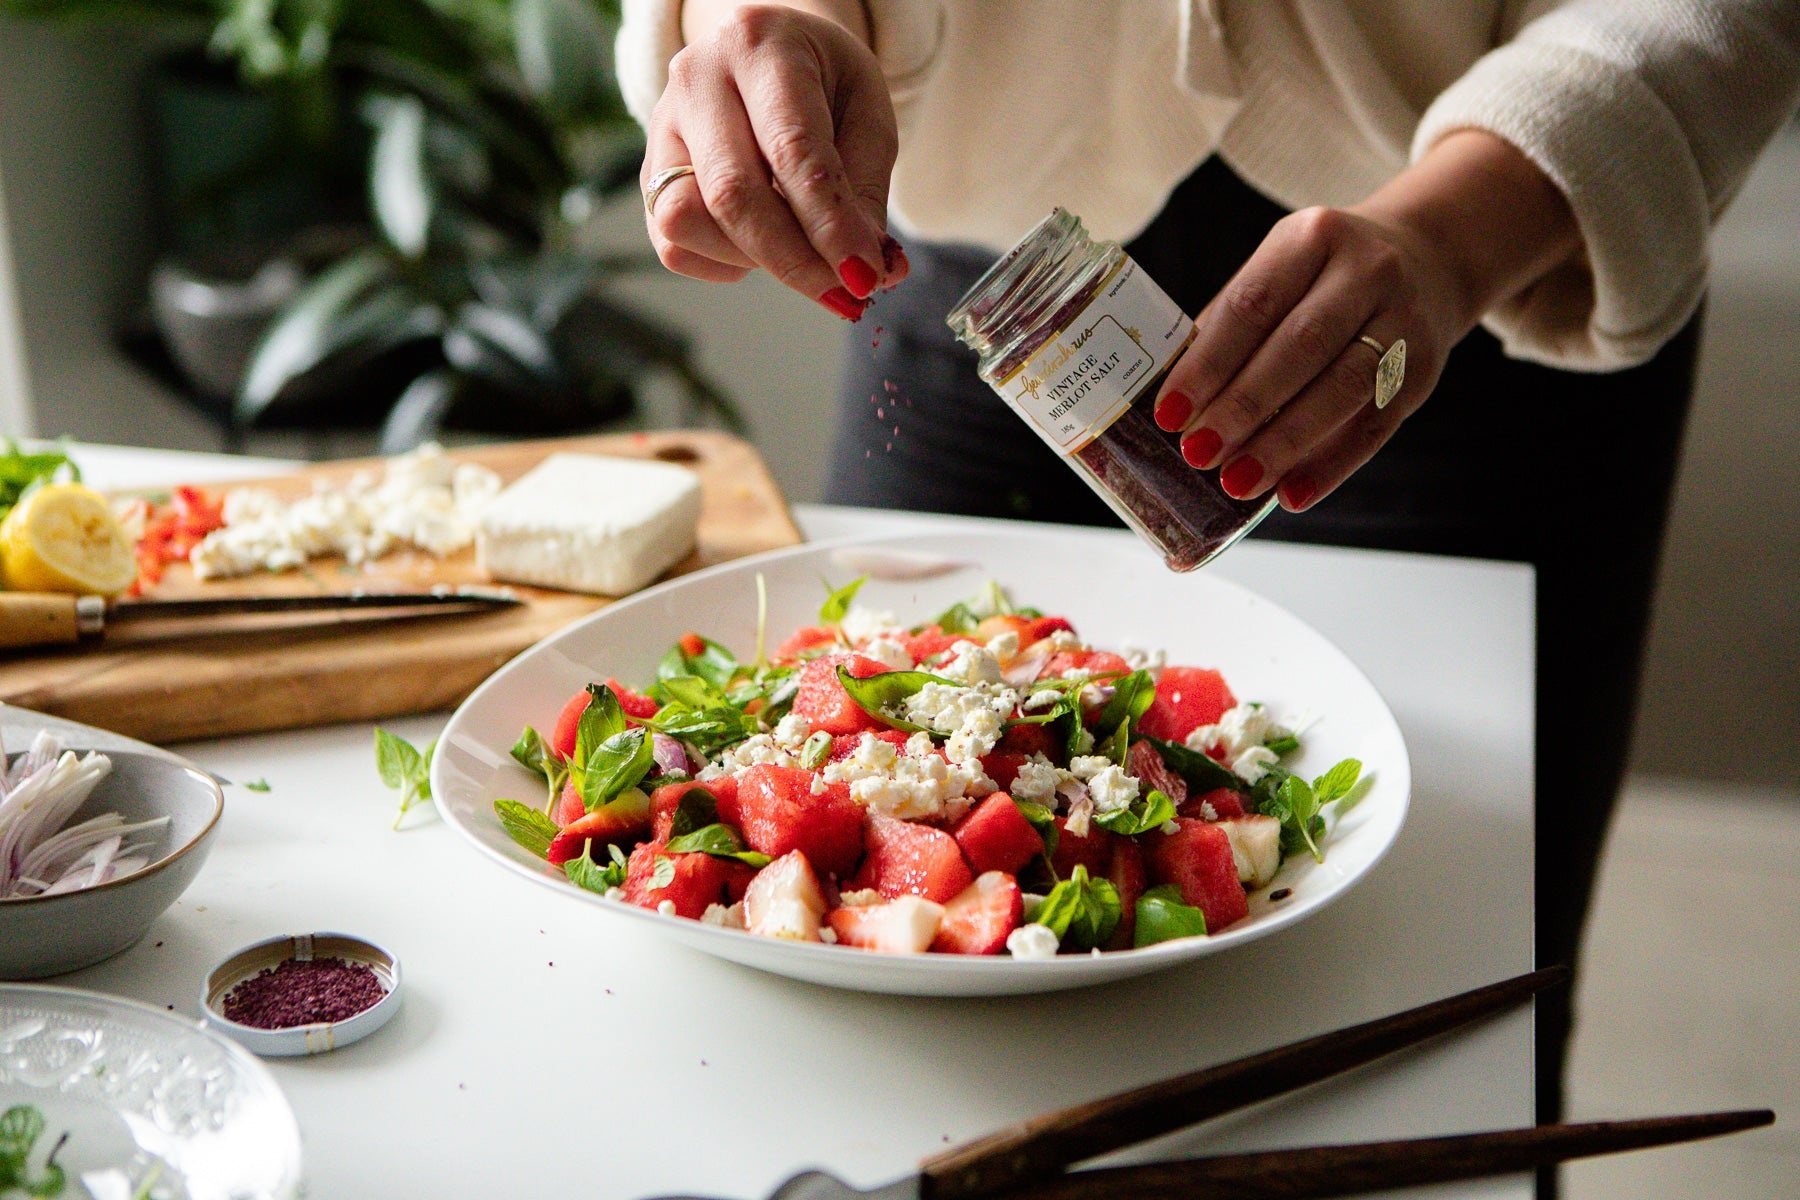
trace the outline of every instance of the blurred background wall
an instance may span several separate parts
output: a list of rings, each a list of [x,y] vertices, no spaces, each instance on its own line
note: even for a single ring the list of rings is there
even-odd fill
[[[1718,229],[1697,407],[1690,427],[1653,634],[1635,763],[1639,772],[1760,786],[1800,797],[1800,454],[1800,128],[1790,128],[1766,156]],[[220,431],[119,351],[116,332],[142,299],[154,235],[142,109],[145,46],[0,20],[0,432],[146,445],[217,449]],[[754,439],[793,501],[818,499],[831,424],[828,408],[847,331],[815,306],[757,276],[732,287],[704,285],[649,271],[620,285],[619,291],[690,334],[700,369],[725,384],[751,424]],[[261,453],[354,453],[370,448],[374,435],[258,434],[250,447]],[[601,245],[630,250],[645,245],[636,203],[630,198],[606,211],[596,226]],[[672,419],[673,400],[653,391],[631,421],[654,424]],[[1575,738],[1582,714],[1569,714]]]

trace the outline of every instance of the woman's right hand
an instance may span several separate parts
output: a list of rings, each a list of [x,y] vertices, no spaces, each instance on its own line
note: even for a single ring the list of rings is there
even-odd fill
[[[692,41],[670,63],[669,82],[651,117],[641,181],[646,193],[657,176],[673,167],[691,166],[694,174],[676,178],[661,190],[647,216],[648,231],[662,264],[681,275],[731,283],[757,267],[848,320],[859,318],[872,291],[899,283],[907,269],[903,252],[886,233],[887,189],[898,147],[895,114],[879,64],[867,45],[835,21],[776,5],[735,8],[706,36]]]

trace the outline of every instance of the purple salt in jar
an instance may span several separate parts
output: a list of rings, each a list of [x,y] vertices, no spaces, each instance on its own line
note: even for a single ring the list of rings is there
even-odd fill
[[[1178,435],[1160,430],[1151,413],[1160,383],[1193,336],[1193,323],[1115,242],[1092,241],[1078,218],[1058,207],[977,281],[946,319],[960,340],[979,354],[979,374],[1140,536],[1160,552],[1171,569],[1184,572],[1203,565],[1251,530],[1277,503],[1274,494],[1254,502],[1232,499],[1220,487],[1217,471],[1196,471],[1181,457]]]

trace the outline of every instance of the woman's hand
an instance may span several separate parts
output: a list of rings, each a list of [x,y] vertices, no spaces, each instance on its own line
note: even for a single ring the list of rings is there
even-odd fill
[[[1355,209],[1303,209],[1278,223],[1252,257],[1196,319],[1195,339],[1170,372],[1156,403],[1155,418],[1165,430],[1182,430],[1182,454],[1196,469],[1222,465],[1221,485],[1234,498],[1253,499],[1275,488],[1283,507],[1300,512],[1330,493],[1374,454],[1430,395],[1450,350],[1489,307],[1526,286],[1577,247],[1575,223],[1560,192],[1522,154],[1494,136],[1472,130],[1446,138],[1420,162]],[[1360,339],[1367,336],[1386,349],[1405,339],[1405,377],[1399,391],[1385,408],[1375,408],[1376,366],[1382,354]]]
[[[669,82],[652,115],[641,181],[648,196],[653,181],[671,168],[691,166],[693,174],[676,177],[655,195],[646,222],[660,260],[672,271],[702,280],[735,282],[757,267],[848,320],[859,318],[872,291],[899,283],[907,269],[903,252],[885,232],[887,188],[898,147],[894,112],[879,65],[864,41],[837,21],[782,6],[732,8],[698,38],[689,20],[690,43],[670,63]],[[860,23],[860,4],[850,7]]]

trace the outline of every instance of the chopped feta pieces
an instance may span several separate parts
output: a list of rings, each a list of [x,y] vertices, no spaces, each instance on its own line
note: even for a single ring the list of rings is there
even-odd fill
[[[1006,630],[988,640],[985,649],[999,660],[1004,661],[1018,655],[1020,648],[1020,636],[1015,630]]]
[[[700,484],[692,471],[667,463],[586,455],[554,454],[498,495],[482,512],[477,538],[478,564],[493,577],[515,582],[608,595],[621,595],[640,589],[688,554],[694,545],[701,508]]]
[[[1109,765],[1088,780],[1088,788],[1097,814],[1103,815],[1127,808],[1138,797],[1140,783],[1117,765]]]
[[[1010,794],[1016,799],[1042,803],[1053,802],[1062,773],[1040,753],[1021,765],[1010,788]]]
[[[1020,959],[1050,959],[1055,957],[1061,943],[1055,932],[1045,925],[1034,923],[1026,923],[1008,933],[1005,946],[1012,957]]]
[[[813,732],[810,721],[803,715],[790,712],[782,717],[777,723],[772,735],[774,742],[783,749],[795,753],[799,752]]]
[[[839,624],[840,631],[845,639],[853,645],[880,637],[904,633],[892,611],[877,611],[853,604]]]
[[[900,641],[890,637],[883,636],[871,639],[859,652],[865,656],[878,662],[892,670],[912,670],[915,665],[913,658]]]
[[[965,641],[958,641],[951,646],[952,658],[937,672],[942,676],[972,686],[985,684],[998,685],[1002,682],[999,658],[989,648]]]
[[[821,776],[828,782],[849,782],[851,797],[871,810],[906,820],[942,815],[958,816],[977,798],[996,790],[977,762],[966,764],[952,763],[935,753],[929,735],[914,734],[902,756],[890,743],[865,733],[850,756],[825,768]]]

